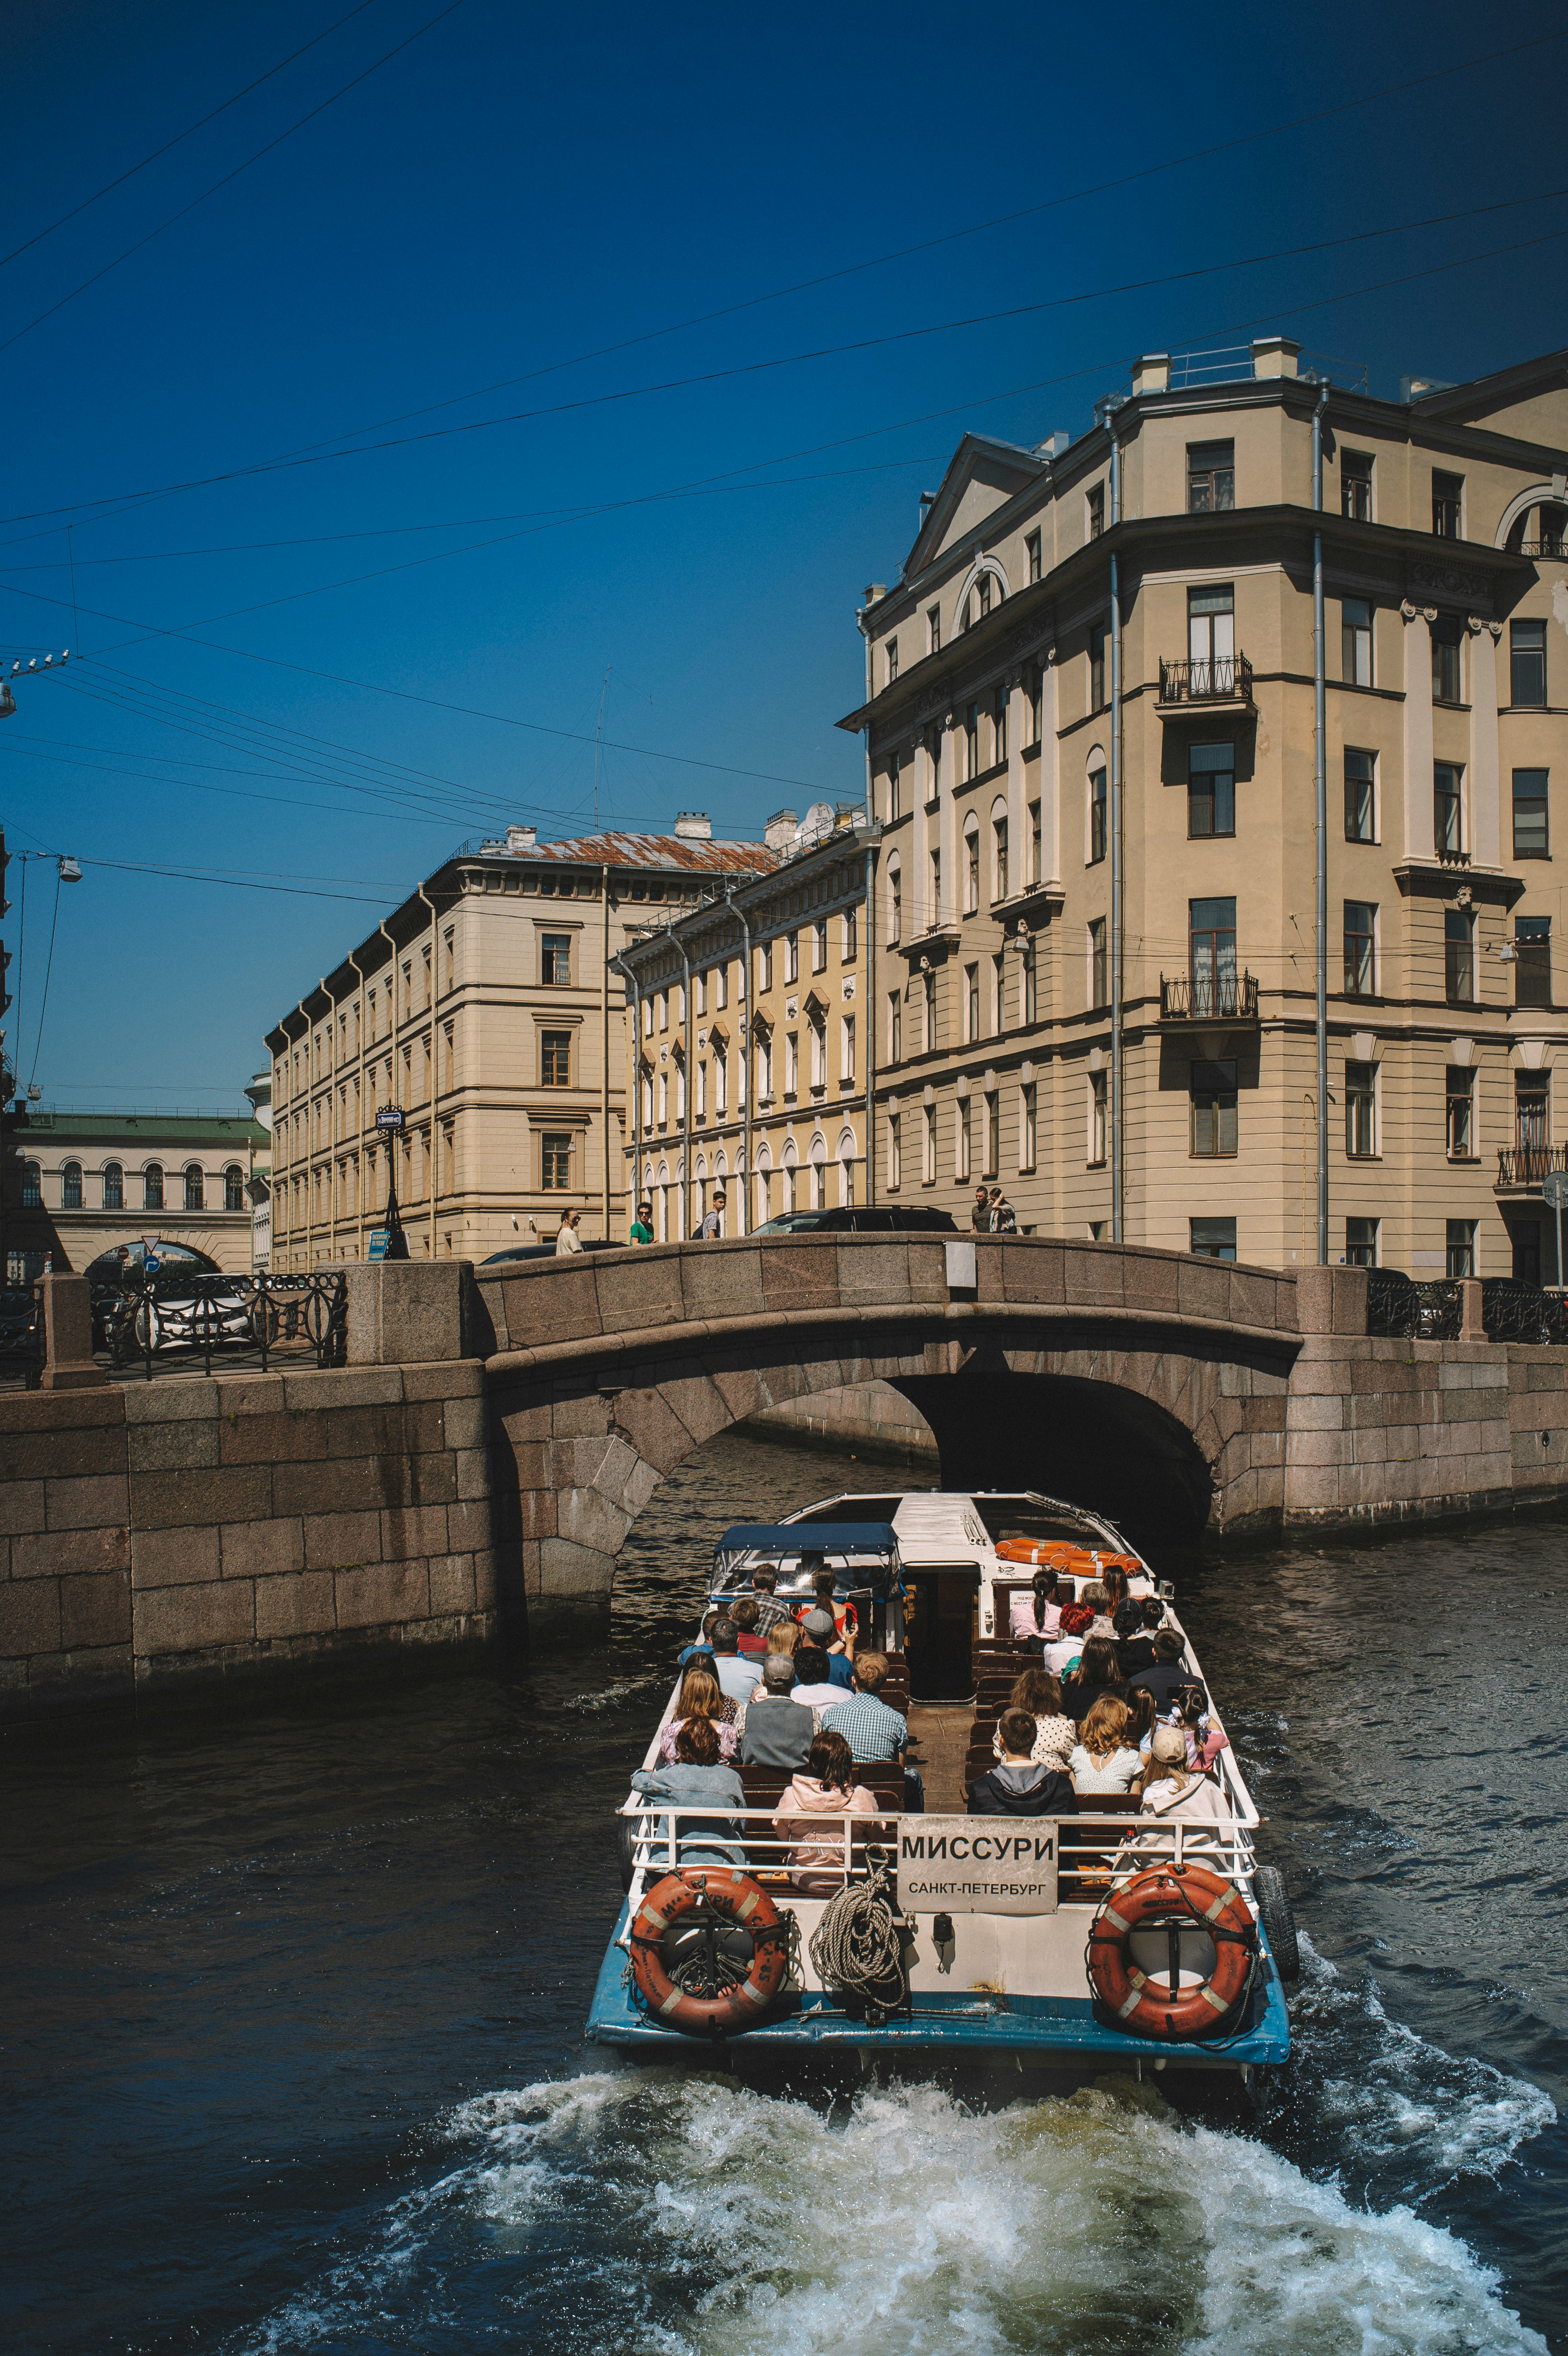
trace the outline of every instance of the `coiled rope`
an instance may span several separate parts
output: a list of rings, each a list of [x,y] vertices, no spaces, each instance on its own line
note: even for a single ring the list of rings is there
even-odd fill
[[[890,1870],[885,1863],[874,1868],[867,1882],[849,1885],[829,1901],[808,1944],[811,1961],[822,1984],[864,2003],[867,2024],[875,2028],[907,2003],[909,1992],[901,1924],[889,1894]]]

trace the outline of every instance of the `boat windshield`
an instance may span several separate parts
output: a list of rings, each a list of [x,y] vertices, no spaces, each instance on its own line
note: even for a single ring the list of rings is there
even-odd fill
[[[901,1574],[897,1537],[891,1525],[862,1523],[839,1526],[798,1524],[737,1526],[725,1532],[716,1548],[709,1596],[724,1596],[751,1586],[752,1570],[763,1565],[775,1570],[779,1597],[811,1596],[816,1577],[826,1570],[833,1572],[837,1595],[887,1595],[899,1586]]]

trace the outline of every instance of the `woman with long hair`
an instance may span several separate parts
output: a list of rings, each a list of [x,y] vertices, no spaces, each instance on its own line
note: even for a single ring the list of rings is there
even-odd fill
[[[1140,1751],[1128,1740],[1128,1711],[1125,1702],[1104,1693],[1085,1714],[1069,1762],[1076,1793],[1117,1794],[1135,1792],[1141,1787],[1143,1762]]]
[[[770,1628],[766,1641],[766,1651],[793,1657],[803,1641],[803,1632],[799,1622],[792,1618],[776,1622]]]
[[[1044,1568],[1035,1570],[1030,1592],[1014,1590],[1010,1601],[1010,1633],[1017,1642],[1043,1644],[1060,1633],[1061,1606],[1056,1572]]]
[[[1107,1602],[1105,1607],[1113,1618],[1117,1608],[1128,1599],[1128,1580],[1125,1571],[1118,1566],[1111,1565],[1102,1569],[1099,1574],[1099,1582],[1105,1591]]]
[[[1062,1769],[1078,1738],[1073,1720],[1062,1711],[1061,1686],[1056,1678],[1036,1665],[1025,1670],[1016,1682],[1008,1699],[1008,1711],[1028,1713],[1036,1727],[1029,1756],[1032,1763]],[[993,1743],[994,1755],[1001,1759],[1004,1755],[1000,1719]]]
[[[719,1741],[720,1761],[728,1764],[735,1757],[738,1740],[735,1724],[736,1703],[722,1693],[709,1666],[696,1662],[687,1670],[675,1708],[675,1714],[661,1732],[658,1754],[661,1762],[673,1762],[677,1757],[677,1745],[681,1730],[689,1722],[700,1719],[713,1722]]]
[[[1087,1711],[1101,1696],[1108,1694],[1118,1699],[1124,1698],[1127,1690],[1122,1674],[1116,1645],[1111,1638],[1092,1635],[1085,1638],[1077,1672],[1063,1681],[1061,1688],[1062,1705],[1067,1715],[1081,1723]]]
[[[811,1822],[827,1816],[873,1815],[877,1804],[870,1791],[856,1783],[854,1760],[847,1739],[836,1731],[825,1730],[814,1738],[804,1770],[797,1770],[781,1799],[773,1819],[774,1834],[781,1841],[796,1844],[789,1858],[795,1887],[805,1893],[828,1894],[845,1885],[845,1845],[841,1826]]]

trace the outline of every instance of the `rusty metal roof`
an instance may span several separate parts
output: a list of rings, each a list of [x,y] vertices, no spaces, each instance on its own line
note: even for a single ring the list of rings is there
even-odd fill
[[[778,854],[762,843],[663,835],[608,831],[594,836],[547,842],[510,851],[504,842],[464,844],[454,857],[505,859],[509,863],[591,863],[646,870],[675,868],[697,873],[765,873],[778,863]]]

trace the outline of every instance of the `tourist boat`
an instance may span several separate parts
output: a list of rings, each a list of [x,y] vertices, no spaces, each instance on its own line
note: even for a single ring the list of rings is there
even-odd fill
[[[857,2048],[863,2054],[1012,2055],[1059,2069],[1252,2072],[1288,2058],[1284,1982],[1296,1971],[1295,1930],[1278,1873],[1257,1858],[1258,1811],[1230,1747],[1214,1762],[1222,1813],[1201,1826],[1140,1816],[1136,1798],[1081,1798],[1078,1815],[1049,1819],[967,1814],[968,1783],[992,1766],[992,1730],[1011,1683],[1029,1659],[1011,1635],[1012,1601],[1043,1562],[1076,1597],[1110,1564],[1123,1568],[1135,1593],[1159,1594],[1177,1630],[1173,1594],[1104,1517],[1036,1493],[889,1492],[827,1498],[774,1525],[738,1525],[717,1546],[708,1606],[749,1592],[759,1563],[775,1570],[777,1601],[797,1606],[825,1567],[859,1618],[859,1644],[889,1655],[884,1699],[909,1716],[912,1751],[925,1776],[924,1813],[907,1808],[898,1764],[858,1766],[880,1814],[812,1818],[810,1871],[802,1871],[798,1823],[784,1837],[773,1821],[788,1779],[784,1770],[740,1767],[747,1805],[708,1808],[630,1793],[618,1817],[624,1902],[601,1970],[587,2026],[590,2039],[672,2059],[701,2053]],[[674,1714],[678,1676],[644,1763],[656,1770],[660,1733]],[[1182,1665],[1203,1681],[1189,1643]]]

